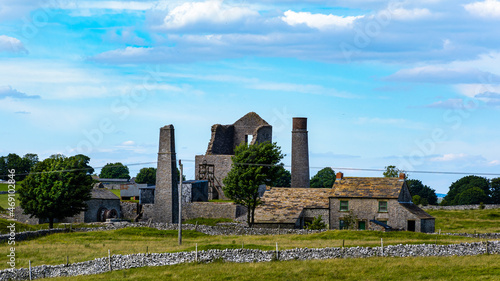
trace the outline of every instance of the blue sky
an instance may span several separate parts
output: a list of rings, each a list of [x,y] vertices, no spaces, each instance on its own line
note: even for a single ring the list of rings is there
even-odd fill
[[[206,152],[212,123],[231,124],[249,111],[255,111],[273,126],[273,138],[287,155],[283,162],[290,165],[291,117],[308,117],[311,176],[322,167],[380,169],[393,164],[440,192],[446,193],[450,184],[463,175],[417,173],[423,171],[473,173],[500,174],[500,130],[500,28],[500,1],[459,1],[455,0],[397,1],[358,0],[354,1],[147,1],[3,0],[0,5],[0,118],[4,121],[1,128],[0,155],[36,153],[43,159],[55,153],[90,155],[93,167],[100,167],[109,162],[130,164],[156,161],[159,128],[167,124],[175,124],[178,157],[184,161],[188,178],[194,178],[194,156]],[[341,169],[346,176],[381,176],[382,173]],[[132,175],[153,164],[129,165]]]

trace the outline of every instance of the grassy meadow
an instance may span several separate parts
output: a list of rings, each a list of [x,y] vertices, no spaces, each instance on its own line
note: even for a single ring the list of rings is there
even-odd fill
[[[491,280],[498,280],[500,273],[500,255],[483,255],[481,256],[457,257],[378,258],[354,259],[333,259],[327,260],[293,261],[258,263],[246,263],[242,264],[218,262],[207,264],[195,263],[156,267],[139,268],[117,271],[96,275],[82,276],[67,278],[55,278],[49,280],[74,280],[78,281],[103,280],[239,280],[358,280]]]
[[[427,210],[425,211],[436,218],[435,225],[436,233],[441,229],[441,232],[452,233],[500,233],[500,209],[485,209],[481,210]]]
[[[483,239],[409,232],[390,232],[337,230],[305,235],[211,236],[195,231],[183,231],[183,244],[178,246],[177,230],[161,230],[142,227],[140,228],[127,228],[109,231],[60,233],[16,243],[17,268],[27,267],[30,259],[33,266],[45,264],[63,264],[68,257],[70,263],[84,261],[107,256],[108,249],[114,254],[125,254],[155,252],[193,251],[198,244],[198,250],[236,248],[246,248],[266,250],[274,250],[277,242],[280,249],[369,246],[379,246],[382,237],[385,245],[433,243],[442,244],[483,241]],[[314,261],[297,261],[250,264],[217,263],[209,264],[186,264],[174,266],[124,270],[100,275],[72,278],[78,280],[107,280],[130,279],[148,280],[159,279],[191,280],[195,278],[225,280],[254,280],[259,279],[282,280],[294,280],[299,279],[322,280],[338,279],[349,280],[375,280],[388,279],[417,280],[421,279],[444,280],[497,280],[500,275],[500,255],[484,256],[473,257],[390,258],[380,258]],[[500,210],[427,211],[436,218],[436,230],[441,229],[441,233],[452,232],[500,232]],[[227,220],[210,220],[196,219],[188,222],[193,223],[212,225],[218,222],[227,222]],[[0,255],[0,269],[7,268],[6,255]],[[17,229],[36,229],[47,226],[29,226],[18,224]],[[0,247],[0,252],[8,253],[10,245],[3,243]],[[5,229],[7,221],[0,219],[0,228]]]
[[[142,228],[127,228],[109,231],[60,233],[42,237],[28,241],[16,243],[17,267],[27,267],[30,259],[33,265],[65,263],[68,256],[70,262],[78,262],[106,256],[108,249],[114,254],[127,254],[153,252],[164,252],[193,251],[198,243],[198,250],[215,249],[238,248],[242,247],[265,250],[274,250],[277,242],[280,249],[337,247],[372,246],[379,246],[382,237],[385,245],[398,244],[411,244],[432,243],[443,244],[479,241],[482,240],[457,236],[433,235],[409,232],[348,231],[350,230],[330,231],[306,235],[296,235],[212,236],[194,231],[183,231],[183,244],[178,246],[177,230],[160,230],[144,227]],[[0,268],[7,268],[7,255],[0,255]],[[4,243],[0,245],[0,252],[8,252],[10,246]]]

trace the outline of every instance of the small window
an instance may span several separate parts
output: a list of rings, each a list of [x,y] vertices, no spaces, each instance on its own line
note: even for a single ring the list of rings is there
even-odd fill
[[[347,211],[349,210],[348,205],[348,201],[340,201],[340,211]]]
[[[382,212],[388,212],[387,205],[387,201],[379,201],[379,210],[377,211]]]

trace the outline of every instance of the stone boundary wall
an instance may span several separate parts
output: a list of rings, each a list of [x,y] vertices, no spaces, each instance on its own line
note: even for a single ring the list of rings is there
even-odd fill
[[[310,260],[342,258],[395,257],[417,257],[440,256],[463,256],[489,254],[500,254],[500,241],[483,242],[446,245],[420,244],[416,245],[391,245],[383,247],[324,248],[318,249],[298,248],[290,250],[277,251],[268,251],[245,249],[212,250],[195,252],[161,253],[121,255],[112,255],[109,259],[105,257],[83,262],[66,265],[45,265],[32,267],[31,275],[32,279],[52,277],[98,274],[113,270],[118,270],[150,266],[161,266],[192,262],[210,262],[221,259],[227,262],[268,262],[274,260],[286,261],[291,260]],[[29,280],[29,269],[22,268],[18,269],[9,269],[0,271],[0,280]]]
[[[275,235],[294,234],[303,235],[328,231],[328,229],[320,230],[294,229],[266,228],[250,228],[242,226],[237,223],[227,223],[217,226],[183,224],[182,228],[185,230],[195,230],[210,235],[226,235],[230,236],[235,235]],[[128,227],[151,227],[160,230],[177,230],[178,224],[153,223],[143,222],[134,223],[124,222],[115,222],[101,227],[83,228],[73,228],[73,231],[81,232],[113,230]],[[16,242],[19,242],[56,233],[68,232],[69,228],[57,228],[52,230],[47,229],[35,231],[19,232],[15,235]],[[439,235],[447,235],[462,236],[474,238],[489,239],[500,239],[500,233],[468,234],[470,233],[442,233]],[[2,234],[0,237],[0,243],[6,242],[11,236],[8,234]]]
[[[246,208],[240,205],[232,203],[212,202],[194,202],[190,203],[184,203],[182,211],[183,215],[183,219],[206,218],[224,218],[235,219],[240,216],[246,213]]]
[[[476,204],[477,205],[464,205],[444,206],[437,206],[431,205],[425,206],[421,206],[419,207],[425,210],[464,210],[479,209],[480,205]],[[500,209],[500,204],[484,204],[484,209]]]
[[[46,229],[34,231],[28,231],[15,233],[15,241],[18,242],[35,238],[44,236],[55,233],[69,232],[71,230],[68,228],[55,228],[53,229]],[[8,241],[8,239],[12,236],[9,234],[4,234],[0,235],[0,243],[4,243]]]

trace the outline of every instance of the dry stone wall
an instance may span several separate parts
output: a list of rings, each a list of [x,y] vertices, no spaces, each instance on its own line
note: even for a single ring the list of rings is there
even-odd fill
[[[394,245],[383,247],[324,248],[318,249],[299,248],[290,250],[278,251],[266,251],[247,249],[237,249],[213,250],[194,252],[163,253],[118,255],[113,255],[109,258],[105,257],[83,262],[66,265],[43,266],[36,266],[31,269],[31,279],[52,277],[86,275],[103,273],[112,270],[117,270],[149,266],[161,266],[192,262],[210,262],[222,259],[227,262],[266,262],[278,259],[283,261],[290,260],[310,260],[340,258],[363,258],[380,256],[385,257],[416,257],[439,256],[461,256],[491,254],[500,254],[500,241],[482,243],[466,243],[447,245],[422,244],[418,245]],[[29,268],[0,270],[0,280],[29,280],[30,276]]]

